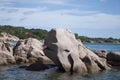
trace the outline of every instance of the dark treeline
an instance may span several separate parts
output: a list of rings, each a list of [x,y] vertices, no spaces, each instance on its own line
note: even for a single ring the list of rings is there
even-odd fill
[[[14,35],[20,38],[21,39],[25,39],[31,37],[39,39],[39,40],[44,39],[45,39],[46,35],[47,37],[48,32],[49,31],[41,29],[37,29],[31,28],[33,29],[27,29],[23,27],[18,27],[17,25],[17,27],[9,25],[0,25],[0,33],[2,32],[6,32],[10,34]],[[82,42],[94,42],[101,43],[105,42],[116,43],[120,43],[120,39],[115,39],[111,37],[109,38],[91,38],[84,36],[79,36],[76,32],[75,35],[77,39],[81,39]],[[1,34],[0,35],[1,37]]]

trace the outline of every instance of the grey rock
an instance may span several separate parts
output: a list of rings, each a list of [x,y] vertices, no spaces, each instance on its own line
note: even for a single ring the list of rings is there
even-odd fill
[[[93,50],[93,52],[97,55],[102,58],[106,58],[107,52],[106,50]]]
[[[1,40],[0,41],[0,65],[13,64],[15,63],[15,59],[13,55],[13,49],[14,45],[11,44],[6,42],[7,41]]]
[[[43,44],[38,40],[34,38],[27,38],[29,39],[19,40],[13,50],[14,52],[14,56],[16,60],[17,63],[24,63],[31,62],[35,62],[39,59],[38,58],[46,59],[50,60],[50,59],[46,57],[43,51],[43,45],[42,47]]]

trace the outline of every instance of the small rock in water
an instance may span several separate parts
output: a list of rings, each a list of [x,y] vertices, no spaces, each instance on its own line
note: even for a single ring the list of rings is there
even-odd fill
[[[48,69],[54,67],[56,65],[44,64],[40,62],[37,62],[30,65],[31,66],[26,67],[26,70],[37,71]]]
[[[25,68],[29,66],[21,65],[23,66],[19,66],[19,68]]]

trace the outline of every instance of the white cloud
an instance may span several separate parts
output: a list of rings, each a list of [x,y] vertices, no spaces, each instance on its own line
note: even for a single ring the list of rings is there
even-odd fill
[[[14,25],[31,26],[40,26],[52,28],[52,27],[75,28],[108,28],[119,27],[120,25],[120,15],[113,15],[97,12],[99,11],[81,11],[77,9],[73,9],[71,10],[67,9],[66,11],[66,9],[50,11],[49,10],[47,11],[45,7],[41,8],[18,8],[2,7],[4,8],[0,8],[1,9],[5,9],[1,11],[0,12],[0,24],[7,24]],[[10,13],[9,10],[13,10],[14,11]]]

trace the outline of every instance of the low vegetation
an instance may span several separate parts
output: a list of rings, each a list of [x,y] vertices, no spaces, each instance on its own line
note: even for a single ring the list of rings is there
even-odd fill
[[[31,37],[36,38],[40,40],[40,39],[44,39],[46,36],[48,32],[49,31],[41,29],[37,29],[31,28],[33,29],[27,29],[23,27],[16,27],[8,25],[3,25],[5,26],[0,26],[0,34],[2,32],[6,32],[10,34],[14,35],[20,38],[21,39],[25,39]]]
[[[84,36],[79,36],[76,32],[75,35],[77,39],[81,39],[82,42],[97,43],[120,43],[120,38],[118,39],[110,37],[108,38],[92,38]]]

